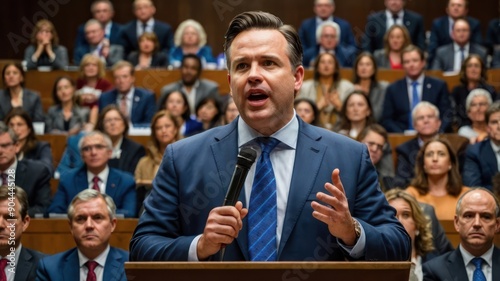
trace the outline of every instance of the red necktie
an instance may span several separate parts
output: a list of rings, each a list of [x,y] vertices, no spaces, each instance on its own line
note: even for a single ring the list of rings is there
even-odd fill
[[[94,271],[94,270],[98,265],[98,263],[94,261],[90,261],[90,260],[86,262],[86,265],[88,269],[88,272],[86,281],[95,281],[97,280],[96,275]]]
[[[7,279],[6,275],[5,270],[7,263],[7,259],[1,259],[0,262],[0,281],[7,281]]]
[[[93,185],[92,187],[95,191],[96,190],[100,192],[99,182],[100,180],[98,176],[94,176],[93,181]]]
[[[120,104],[120,110],[125,117],[128,118],[129,113],[128,108],[127,101],[127,97],[124,93],[121,97]]]

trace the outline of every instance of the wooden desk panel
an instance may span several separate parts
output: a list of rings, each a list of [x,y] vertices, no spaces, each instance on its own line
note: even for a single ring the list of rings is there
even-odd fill
[[[70,232],[69,224],[67,219],[32,219],[28,228],[23,234],[22,239],[22,244],[27,247],[48,254],[52,254],[64,251],[75,247],[76,245]],[[129,243],[138,221],[137,219],[118,219],[116,227],[110,239],[111,246],[121,248],[128,251],[129,247]]]

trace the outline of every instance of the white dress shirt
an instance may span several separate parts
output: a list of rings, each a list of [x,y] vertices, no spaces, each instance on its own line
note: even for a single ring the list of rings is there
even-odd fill
[[[482,264],[482,270],[486,278],[486,281],[492,281],[492,262],[494,245],[491,245],[493,246],[480,257],[484,260]],[[459,244],[459,248],[463,258],[464,263],[468,278],[468,280],[473,280],[473,274],[476,268],[474,264],[471,262],[473,258],[476,258],[466,250],[460,245]]]
[[[100,180],[98,184],[100,189],[101,194],[102,193],[106,193],[106,185],[109,173],[109,168],[107,165],[104,170],[99,173],[98,175],[94,175],[94,174],[87,170],[87,175],[89,186],[88,188],[91,189],[93,188],[93,180],[94,176],[98,176]]]
[[[386,15],[386,21],[387,31],[392,25],[396,24],[404,26],[403,20],[404,14],[404,10],[402,9],[401,11],[397,13],[398,17],[399,18],[395,21],[394,21],[392,12],[391,12],[388,10],[385,11]]]
[[[108,254],[110,250],[110,246],[108,245],[106,249],[98,256],[93,260],[98,263],[98,265],[94,270],[94,272],[96,276],[96,281],[105,281],[107,280],[103,280],[103,274],[104,268]],[[80,279],[84,281],[87,280],[88,269],[85,263],[90,260],[85,256],[78,249]]]
[[[143,22],[139,20],[137,20],[136,23],[137,37],[140,37],[143,33]],[[146,23],[147,26],[146,29],[147,32],[154,32],[154,29],[153,29],[155,21],[154,22],[154,18],[150,18]]]

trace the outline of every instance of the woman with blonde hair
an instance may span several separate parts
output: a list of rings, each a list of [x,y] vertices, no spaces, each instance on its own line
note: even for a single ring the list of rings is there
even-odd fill
[[[27,64],[29,70],[47,67],[51,69],[65,69],[68,65],[68,53],[66,47],[59,45],[59,39],[53,23],[46,19],[41,19],[36,23],[31,36],[31,42],[32,44],[25,49],[24,60]]]
[[[375,50],[374,55],[377,64],[380,68],[393,69],[402,69],[402,64],[401,53],[406,47],[412,43],[411,38],[408,31],[405,27],[400,25],[394,24],[387,31],[384,36],[384,49]]]
[[[102,93],[110,90],[114,87],[109,81],[104,78],[106,73],[105,70],[105,64],[98,56],[91,54],[87,54],[82,59],[80,63],[79,70],[80,74],[76,84],[77,92],[77,100],[82,107],[88,107],[90,111],[89,116],[89,123],[95,125],[98,117],[98,100],[101,94]]]
[[[202,25],[198,22],[192,19],[188,19],[180,23],[180,24],[176,30],[174,37],[174,41],[175,47],[170,50],[169,57],[169,64],[176,68],[181,66],[182,59],[185,54],[195,54],[201,59],[203,67],[207,67],[207,64],[215,64],[215,60],[212,54],[212,49],[207,43],[207,35]]]
[[[471,188],[463,187],[459,167],[458,158],[449,142],[445,139],[440,138],[436,139],[432,139],[424,143],[418,153],[415,165],[415,177],[410,184],[406,191],[416,198],[420,202],[426,203],[434,207],[439,220],[453,220],[455,207],[459,197]]]
[[[411,248],[412,246],[411,257],[412,267],[410,273],[410,281],[423,281],[422,263],[426,260],[426,255],[434,250],[432,230],[430,221],[425,215],[420,205],[413,196],[401,189],[395,188],[384,193],[389,204],[396,209],[396,216],[403,226],[411,239]]]

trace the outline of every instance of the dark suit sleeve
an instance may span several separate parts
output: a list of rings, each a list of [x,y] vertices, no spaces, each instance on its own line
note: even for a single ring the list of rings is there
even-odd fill
[[[122,204],[117,205],[117,211],[115,211],[119,214],[123,214],[126,218],[129,218],[136,217],[137,213],[137,200],[136,196],[135,183],[132,177],[130,180],[128,179],[124,182],[123,199],[121,203]]]
[[[34,180],[36,184],[36,190],[34,191],[36,194],[34,204],[31,205],[28,212],[31,217],[33,217],[37,214],[44,214],[51,203],[51,192],[50,183],[51,175],[47,167],[43,165],[39,167],[42,170],[32,174],[38,174],[38,178],[32,180]],[[32,175],[25,175],[28,176],[34,176]]]
[[[54,60],[52,63],[52,67],[53,69],[57,69],[64,70],[69,64],[68,52],[66,47],[59,45],[54,50],[55,55],[56,55]]]
[[[469,22],[471,26],[470,35],[470,41],[474,43],[482,45],[484,44],[481,30],[480,21],[475,19],[469,19]]]
[[[451,129],[451,125],[454,117],[454,112],[452,108],[451,98],[448,89],[446,82],[441,81],[439,90],[438,95],[439,98],[437,106],[440,112],[441,125],[440,132],[447,132]]]
[[[156,112],[157,107],[156,106],[154,93],[151,93],[147,95],[146,103],[145,114],[143,123],[150,123],[152,119],[152,118]]]
[[[401,151],[396,150],[397,154],[397,164],[393,186],[394,187],[406,188],[414,175],[413,171],[414,167],[413,166],[409,160],[407,155]]]
[[[383,111],[380,124],[389,132],[396,133],[401,133],[405,130],[401,128],[397,122],[395,116],[396,112],[395,108],[398,106],[395,101],[394,97],[398,94],[396,90],[396,85],[392,84],[387,88],[386,93],[384,100],[383,107]]]
[[[54,171],[53,161],[52,152],[50,145],[51,144],[46,143],[42,143],[39,147],[38,155],[38,159],[35,159],[41,162],[42,164],[48,168],[50,175],[52,175]]]
[[[188,260],[188,253],[190,245],[195,236],[182,236],[183,231],[179,219],[193,211],[190,206],[179,206],[178,178],[174,164],[174,152],[171,145],[167,147],[161,166],[153,182],[153,188],[151,193],[144,202],[145,212],[141,215],[139,223],[133,235],[130,245],[130,261],[162,261],[171,260],[184,261]]]
[[[385,30],[381,30],[383,29],[385,25],[382,26],[382,23],[379,23],[377,19],[376,14],[369,16],[365,27],[365,31],[361,38],[361,49],[372,53],[374,52],[376,48],[374,46],[373,40],[375,39],[376,35],[376,34],[381,32],[385,33]]]
[[[435,70],[444,70],[444,64],[442,61],[442,59],[444,59],[442,52],[441,53],[439,48],[436,52],[436,53],[432,60],[430,69]]]
[[[34,93],[35,97],[33,106],[33,110],[32,114],[33,122],[44,122],[45,120],[45,116],[43,110],[39,93]]]
[[[439,46],[438,38],[439,30],[439,22],[438,20],[434,20],[432,24],[430,38],[429,37],[428,54],[428,64],[430,67],[434,60],[435,54],[436,51]]]
[[[414,34],[413,38],[417,39],[415,40],[414,40],[413,44],[417,45],[421,50],[425,50],[426,49],[425,38],[425,30],[423,21],[423,17],[419,15],[418,14],[415,20],[415,23],[417,27],[415,31],[416,34]]]
[[[428,262],[422,265],[423,276],[423,280],[426,281],[437,281],[442,280],[435,276],[434,267],[436,266],[434,266]],[[442,271],[445,268],[441,268]],[[444,267],[444,265],[440,265],[443,267]]]

